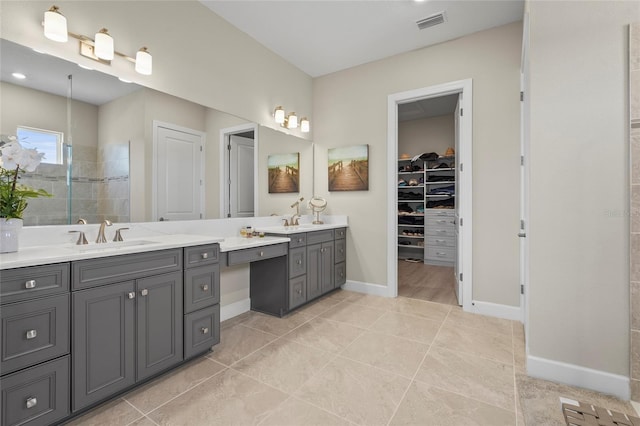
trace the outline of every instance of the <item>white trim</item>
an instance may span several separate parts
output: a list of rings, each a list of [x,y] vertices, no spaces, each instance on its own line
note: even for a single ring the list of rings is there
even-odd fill
[[[370,283],[351,280],[347,280],[346,283],[341,286],[342,289],[367,294],[386,297],[394,297],[389,295],[388,287],[377,284]]]
[[[471,310],[473,282],[472,256],[473,239],[472,226],[473,222],[472,209],[472,174],[473,158],[472,154],[473,126],[472,79],[466,79],[393,94],[388,96],[387,174],[387,226],[388,230],[387,251],[387,295],[391,297],[397,297],[397,226],[396,222],[397,190],[397,175],[398,143],[397,138],[398,128],[397,105],[417,100],[448,95],[458,93],[462,94],[461,105],[464,115],[461,131],[461,152],[457,153],[464,165],[464,170],[460,174],[460,201],[461,207],[460,216],[464,221],[464,225],[460,229],[460,237],[464,243],[460,248],[462,260],[463,285],[463,308],[466,312]]]
[[[201,219],[205,219],[205,161],[206,139],[206,133],[204,132],[170,123],[157,120],[152,120],[152,143],[153,147],[152,152],[152,172],[151,215],[152,213],[151,221],[158,221],[157,204],[157,163],[158,159],[157,148],[157,144],[158,128],[162,127],[172,130],[198,136],[201,142],[202,152],[200,159],[200,210],[199,215]]]
[[[639,417],[640,415],[640,402],[632,401],[630,401],[636,412]]]
[[[220,189],[219,218],[227,218],[227,209],[229,196],[228,187],[225,183],[225,179],[228,174],[229,154],[226,148],[230,135],[250,131],[254,131],[254,170],[256,171],[254,174],[254,216],[258,215],[258,181],[259,173],[257,173],[258,167],[259,150],[258,135],[258,125],[255,123],[247,123],[239,125],[220,129],[219,158],[219,175]]]
[[[530,376],[556,382],[567,384],[573,386],[580,387],[615,396],[624,400],[630,400],[630,381],[628,377],[575,365],[529,355],[527,358],[527,374]]]
[[[250,297],[242,300],[229,304],[221,306],[220,313],[220,320],[224,321],[240,315],[250,310],[251,303],[250,302]]]
[[[484,315],[516,321],[523,322],[523,312],[521,307],[477,301],[473,301],[469,312]]]

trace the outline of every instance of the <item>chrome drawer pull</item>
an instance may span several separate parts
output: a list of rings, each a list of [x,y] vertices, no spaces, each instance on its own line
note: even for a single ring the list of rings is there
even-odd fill
[[[37,398],[35,397],[30,397],[28,398],[27,399],[25,405],[27,409],[29,409],[35,407],[37,404]]]
[[[30,289],[35,288],[37,284],[36,281],[37,280],[29,280],[25,282],[25,288]]]
[[[439,256],[444,256],[447,254],[443,252],[437,252],[436,254]]]
[[[129,292],[128,294],[128,298],[130,299],[134,299],[136,295],[135,292]]]
[[[204,252],[206,253],[202,253],[201,256],[202,259],[207,259],[208,257],[208,253]]]
[[[142,296],[147,296],[148,294],[148,290],[146,289],[141,290],[140,292]]]
[[[201,289],[204,291],[208,291],[209,287],[207,284],[203,284],[202,286],[201,284]]]
[[[302,261],[301,260],[297,260],[297,262],[295,262],[299,265],[302,265]]]
[[[201,329],[201,333],[203,334],[207,334],[209,332],[209,328],[207,327],[202,327]]]
[[[37,337],[37,330],[33,329],[32,330],[28,330],[26,333],[26,339],[33,339]]]

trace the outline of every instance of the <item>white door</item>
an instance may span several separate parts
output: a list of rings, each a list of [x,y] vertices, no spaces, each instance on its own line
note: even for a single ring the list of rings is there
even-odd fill
[[[460,140],[460,136],[462,129],[461,123],[462,119],[460,103],[461,105],[462,94],[460,94],[456,106],[454,113],[455,152],[456,153],[455,176],[455,193],[456,197],[454,214],[455,218],[455,227],[456,247],[454,273],[455,284],[454,287],[456,293],[458,304],[462,307],[463,297],[463,281],[461,276],[462,266],[462,253],[463,241],[462,234],[459,230],[460,224],[460,217],[462,197],[461,198],[460,169],[461,160]]]
[[[155,130],[156,166],[156,220],[184,220],[201,219],[203,215],[202,207],[203,191],[202,160],[204,135],[198,131],[165,125],[157,125]]]
[[[229,217],[254,217],[254,139],[243,137],[236,135],[230,135],[229,146]]]

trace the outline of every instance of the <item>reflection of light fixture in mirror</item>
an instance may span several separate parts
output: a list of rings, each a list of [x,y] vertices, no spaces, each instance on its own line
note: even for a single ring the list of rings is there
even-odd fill
[[[13,74],[12,72],[12,76],[17,79],[21,80],[26,79],[26,75],[23,74],[18,72],[14,72]]]
[[[124,83],[132,83],[132,81],[124,79],[120,77],[119,76],[118,80]]]
[[[58,6],[52,6],[49,11],[45,12],[45,18],[43,23],[45,36],[52,40],[60,42],[66,42],[70,36],[80,41],[80,53],[81,55],[109,66],[115,56],[119,56],[135,64],[135,71],[143,75],[152,75],[152,56],[148,51],[147,47],[142,47],[137,53],[135,59],[124,54],[114,50],[114,40],[109,34],[107,28],[102,28],[99,32],[95,34],[95,41],[89,37],[71,32],[68,32],[66,19],[59,11]]]
[[[107,28],[102,28],[99,32],[95,34],[94,51],[95,54],[98,58],[111,61],[114,57],[114,43],[113,39],[109,34]]]
[[[285,123],[286,128],[290,129],[294,129],[298,127],[298,120],[297,115],[293,112],[286,116],[284,125]]]
[[[275,122],[279,124],[283,124],[285,120],[285,112],[282,106],[279,106],[275,108],[274,113],[274,118]]]
[[[152,75],[152,56],[148,51],[147,47],[142,47],[136,54],[135,66],[135,70],[139,73],[145,75]]]
[[[49,39],[59,42],[67,42],[68,38],[67,29],[67,20],[59,11],[58,7],[54,5],[44,14],[44,35]]]
[[[80,68],[91,71],[93,71],[93,68],[80,64],[77,64]]]
[[[308,133],[310,130],[310,123],[307,117],[303,117],[300,121],[300,128],[301,132],[306,133]]]

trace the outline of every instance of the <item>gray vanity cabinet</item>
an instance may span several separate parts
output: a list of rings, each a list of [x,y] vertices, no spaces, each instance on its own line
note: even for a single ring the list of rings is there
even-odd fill
[[[307,299],[311,300],[325,293],[334,289],[333,265],[334,263],[334,243],[331,241],[307,246]]]
[[[72,264],[73,289],[82,289],[73,292],[72,365],[73,388],[72,393],[72,410],[76,411],[109,397],[139,381],[165,370],[181,362],[183,358],[183,286],[182,249],[169,250],[78,261]]]

